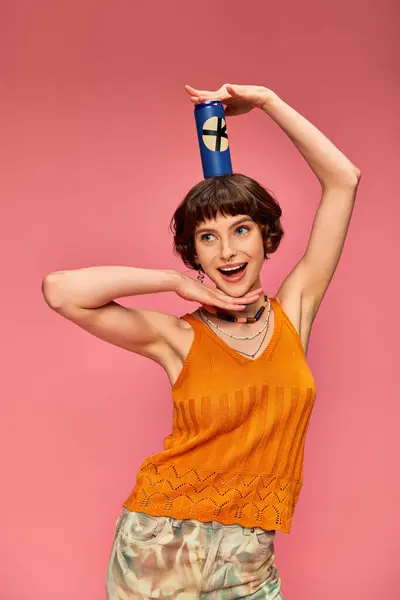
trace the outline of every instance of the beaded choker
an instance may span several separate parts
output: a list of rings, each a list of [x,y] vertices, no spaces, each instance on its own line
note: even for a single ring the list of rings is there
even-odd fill
[[[264,303],[257,311],[254,317],[243,317],[239,316],[237,317],[225,312],[220,310],[219,308],[215,308],[215,314],[223,320],[231,322],[244,323],[252,323],[257,322],[265,310],[267,304],[268,298],[264,293]],[[212,312],[214,311],[209,311]]]

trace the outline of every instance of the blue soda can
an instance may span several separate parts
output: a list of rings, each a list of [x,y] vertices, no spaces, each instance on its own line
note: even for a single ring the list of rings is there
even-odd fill
[[[221,101],[217,100],[211,100],[196,104],[194,110],[204,178],[228,174],[232,174],[232,168],[228,137],[226,127],[226,122],[224,108]]]

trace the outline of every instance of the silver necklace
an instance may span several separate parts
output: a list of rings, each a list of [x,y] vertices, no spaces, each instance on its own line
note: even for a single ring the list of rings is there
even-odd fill
[[[262,327],[258,332],[251,336],[235,336],[224,330],[216,324],[209,320],[204,314],[202,308],[199,308],[199,313],[202,319],[216,328],[222,332],[226,335],[234,339],[241,340],[249,340],[253,339],[262,333],[267,326],[268,328],[270,314],[271,306],[269,298],[267,298],[267,307],[268,305],[267,313],[267,317],[265,322]]]
[[[257,354],[261,347],[264,341],[268,331],[268,327],[258,348],[254,354],[248,354],[242,351],[236,350],[236,351],[246,355],[246,356],[250,356],[252,359]]]

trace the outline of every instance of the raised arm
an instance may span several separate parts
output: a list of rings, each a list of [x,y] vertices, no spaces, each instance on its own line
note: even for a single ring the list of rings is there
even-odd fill
[[[255,290],[240,298],[233,298],[216,289],[210,288],[175,270],[145,269],[127,266],[96,266],[81,269],[49,273],[42,282],[42,291],[47,304],[56,312],[97,337],[112,344],[161,362],[171,347],[176,347],[182,324],[180,318],[169,314],[152,310],[126,307],[116,302],[116,299],[136,295],[173,291],[184,299],[232,310],[240,310],[247,303],[256,302],[262,290]]]
[[[277,295],[283,301],[285,296],[294,295],[301,296],[301,302],[310,319],[314,319],[326,291],[337,267],[345,241],[361,176],[360,170],[311,123],[276,95],[271,95],[262,108],[286,133],[301,153],[320,182],[322,189],[321,200],[316,214],[306,250],[303,256],[282,284]]]
[[[179,325],[179,317],[151,310],[126,307],[116,302],[115,299],[141,294],[175,291],[182,277],[179,272],[171,270],[144,269],[125,266],[96,266],[74,270],[49,273],[42,282],[42,291],[47,304],[59,314],[99,338],[112,344],[148,357],[158,361],[164,350],[165,340],[169,338],[170,331]]]

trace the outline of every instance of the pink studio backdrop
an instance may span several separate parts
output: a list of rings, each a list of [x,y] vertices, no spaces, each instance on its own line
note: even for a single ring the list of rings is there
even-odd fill
[[[172,237],[167,228],[174,209],[189,188],[203,178],[192,109],[183,84],[213,89],[226,82],[266,85],[320,128],[362,171],[363,177],[341,262],[314,325],[308,357],[319,392],[306,444],[305,482],[290,535],[277,534],[276,557],[286,600],[399,599],[398,558],[400,484],[398,475],[400,410],[395,365],[398,354],[398,258],[399,254],[398,139],[398,4],[381,0],[326,3],[210,3],[101,1],[16,1],[3,3],[0,25],[1,228],[2,324],[1,429],[0,594],[1,600],[99,600],[105,597],[104,582],[115,522],[145,457],[161,450],[163,437],[171,431],[172,407],[167,377],[157,365],[92,337],[47,308],[41,295],[41,279],[50,271],[103,264],[187,270],[172,253]],[[271,295],[304,251],[320,196],[320,184],[288,137],[265,114],[254,112],[228,121],[234,170],[252,176],[273,191],[283,208],[286,236],[278,252],[262,272],[265,289]],[[183,314],[198,307],[169,293],[125,299],[126,304]]]

